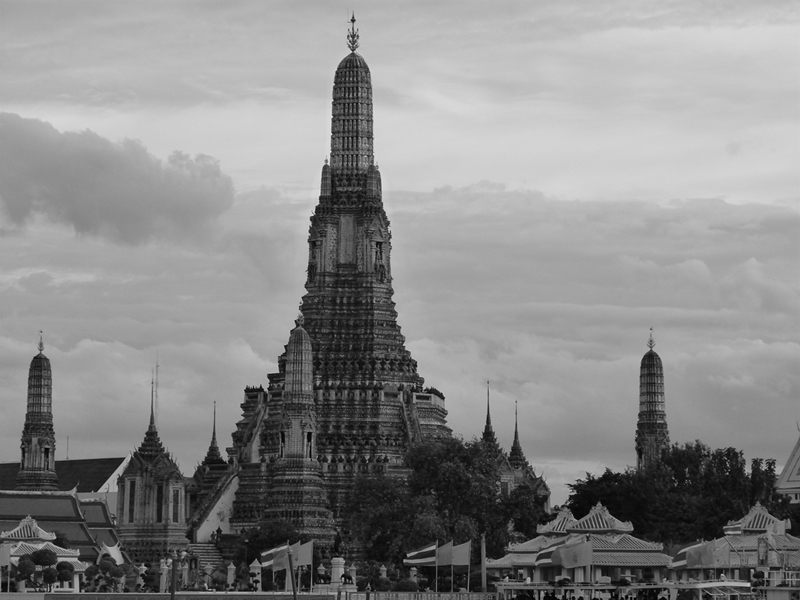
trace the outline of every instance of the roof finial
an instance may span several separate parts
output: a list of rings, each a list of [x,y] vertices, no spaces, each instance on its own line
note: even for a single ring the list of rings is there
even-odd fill
[[[655,345],[655,342],[653,338],[653,329],[651,326],[650,331],[650,335],[649,339],[647,343],[648,347],[652,350]]]
[[[213,406],[213,421],[212,438],[215,442],[216,440],[216,401],[214,401]]]
[[[41,330],[39,331],[40,339],[37,347],[40,353],[42,353],[44,349],[43,338],[43,331]]]
[[[348,31],[347,41],[349,49],[353,52],[359,47],[359,34],[358,29],[355,29],[355,24],[356,20],[353,12],[351,19],[350,18],[351,28],[349,32]]]
[[[151,372],[151,412],[150,417],[149,430],[155,430],[154,404],[155,394],[155,368]]]

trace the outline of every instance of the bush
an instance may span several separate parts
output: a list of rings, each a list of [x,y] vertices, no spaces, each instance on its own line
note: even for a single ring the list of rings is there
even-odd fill
[[[31,559],[34,564],[44,567],[55,565],[58,561],[57,554],[53,551],[45,548],[34,551],[31,555]]]
[[[36,572],[36,566],[32,560],[28,557],[22,557],[19,561],[17,567],[17,576],[18,580],[23,580],[27,579]]]
[[[58,579],[58,572],[55,568],[51,567],[45,567],[42,572],[42,578],[43,582],[49,586],[56,582]]]
[[[386,577],[379,577],[374,588],[376,592],[377,591],[390,591],[392,587],[392,581]]]
[[[392,591],[403,592],[419,592],[419,587],[416,581],[406,578],[408,579],[402,579],[396,582],[394,586]]]

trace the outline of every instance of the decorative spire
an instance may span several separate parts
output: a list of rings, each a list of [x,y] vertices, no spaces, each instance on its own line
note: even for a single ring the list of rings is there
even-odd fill
[[[164,454],[165,450],[161,442],[155,425],[154,406],[156,379],[156,375],[151,376],[151,400],[149,425],[142,443],[136,453],[141,457],[148,460],[152,460]]]
[[[203,461],[202,465],[217,464],[225,464],[220,452],[216,436],[216,400],[213,406],[213,415],[212,438],[206,456]]]
[[[28,374],[27,405],[21,440],[21,452],[20,469],[17,475],[16,490],[58,490],[58,481],[55,469],[55,452],[56,446],[52,410],[52,373],[50,361],[43,353],[44,346],[40,330],[40,339],[37,347],[39,352],[31,361]]]
[[[660,460],[662,451],[669,446],[669,438],[665,407],[664,376],[663,364],[660,357],[653,349],[655,342],[653,338],[653,330],[651,327],[647,345],[649,349],[642,358],[640,368],[640,386],[638,419],[635,440],[635,445],[637,456],[637,469],[647,469],[657,464]]]
[[[514,438],[509,456],[509,462],[513,468],[523,468],[528,464],[523,452],[519,439],[518,424],[518,418],[517,401],[515,401],[515,429]]]
[[[347,42],[349,49],[354,53],[359,46],[359,30],[355,28],[355,24],[356,20],[353,12],[352,16],[350,20],[351,28],[347,36]]]
[[[496,437],[492,427],[491,421],[490,410],[490,383],[487,379],[487,398],[486,421],[485,427],[483,432],[482,439],[484,442],[489,443],[496,445],[497,443]]]

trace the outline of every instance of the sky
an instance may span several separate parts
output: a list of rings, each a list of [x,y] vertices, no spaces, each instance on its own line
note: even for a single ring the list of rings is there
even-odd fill
[[[450,427],[467,441],[482,432],[490,380],[492,421],[501,444],[510,448],[518,405],[520,439],[528,459],[551,487],[553,504],[564,503],[574,480],[634,465],[639,366],[651,328],[663,363],[670,440],[741,449],[746,458],[775,458],[783,466],[797,438],[800,402],[800,10],[795,2],[614,1],[508,2],[193,2],[0,1],[0,461],[18,461],[28,370],[41,331],[53,371],[53,409],[59,459],[127,455],[141,443],[148,424],[152,368],[159,361],[157,430],[188,476],[208,449],[216,401],[218,439],[224,449],[241,414],[244,386],[265,384],[286,344],[304,289],[308,220],[318,199],[321,166],[330,149],[331,86],[336,65],[345,55],[349,12],[355,10],[362,54],[372,72],[376,159],[382,171],[384,204],[393,228],[393,287],[400,326],[425,382],[445,393]]]

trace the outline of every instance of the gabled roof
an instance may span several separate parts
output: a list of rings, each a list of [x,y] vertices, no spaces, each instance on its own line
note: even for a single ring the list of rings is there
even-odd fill
[[[44,549],[52,551],[59,557],[72,557],[77,558],[79,554],[79,550],[63,548],[50,542],[34,543],[22,541],[11,547],[10,554],[13,556],[23,556],[27,554],[31,554],[36,551]]]
[[[556,534],[565,535],[569,527],[572,527],[577,521],[570,510],[566,507],[562,507],[554,520],[545,524],[537,525],[537,533],[542,534]]]
[[[747,532],[752,533],[762,533],[785,534],[787,525],[792,526],[790,524],[769,514],[768,511],[758,501],[742,519],[731,521],[726,525],[725,529],[732,532],[738,531],[743,533]]]
[[[792,503],[796,503],[800,502],[800,435],[785,465],[777,482],[777,490],[779,493],[789,495]]]
[[[126,461],[127,457],[120,458],[106,458],[67,460],[56,461],[55,466],[59,489],[63,491],[75,490],[79,493],[90,493],[101,492],[118,468]],[[19,471],[19,461],[9,463],[0,463],[0,490],[14,490],[16,486],[16,478]]]
[[[48,532],[39,527],[35,519],[28,516],[21,520],[19,524],[15,529],[7,531],[0,531],[0,538],[7,540],[42,540],[46,541],[56,539],[56,533]]]
[[[615,533],[633,532],[633,526],[631,522],[624,522],[614,517],[609,513],[608,509],[598,502],[590,511],[589,514],[580,519],[575,523],[567,528],[567,531],[571,533],[599,533],[604,532]]]

